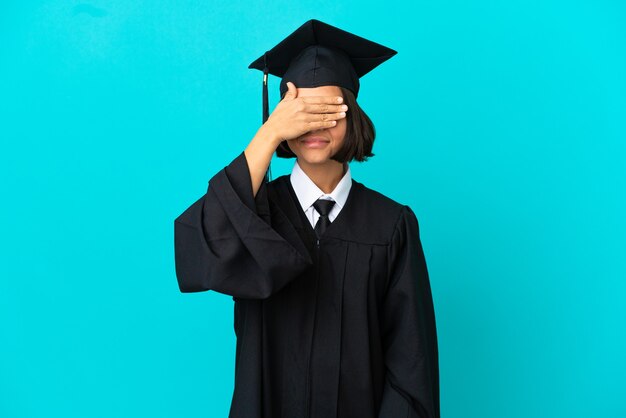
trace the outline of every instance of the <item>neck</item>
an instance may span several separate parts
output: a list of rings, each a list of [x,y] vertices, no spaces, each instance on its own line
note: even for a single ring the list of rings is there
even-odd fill
[[[298,159],[298,165],[313,182],[319,188],[326,194],[330,194],[335,188],[342,178],[347,170],[347,164],[343,164],[334,160],[328,160],[327,162],[320,164],[310,164],[303,160]]]

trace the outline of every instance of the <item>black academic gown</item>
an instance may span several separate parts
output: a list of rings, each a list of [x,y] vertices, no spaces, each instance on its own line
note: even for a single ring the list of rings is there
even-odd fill
[[[210,179],[207,192],[175,219],[175,251],[176,273],[181,292],[216,291],[233,297],[236,344],[235,384],[229,418],[439,418],[439,379],[437,338],[431,290],[416,217],[410,207],[396,202],[354,180],[345,205],[318,241],[298,201],[288,175],[283,175],[262,186],[254,197],[246,157],[243,152]]]

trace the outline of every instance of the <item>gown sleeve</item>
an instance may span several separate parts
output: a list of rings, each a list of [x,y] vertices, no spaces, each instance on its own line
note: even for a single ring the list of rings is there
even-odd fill
[[[389,249],[389,281],[383,303],[381,324],[386,372],[384,391],[378,418],[440,418],[439,388],[438,348],[434,309],[427,267],[419,235],[419,228],[417,218],[411,209],[405,205],[397,223]]]
[[[251,179],[247,161],[243,152],[211,178],[206,193],[174,220],[175,268],[180,291],[184,293],[212,290],[238,298],[263,299],[272,295],[298,276],[313,263],[309,254],[298,250],[271,227],[267,185],[263,182],[256,196],[253,195]]]

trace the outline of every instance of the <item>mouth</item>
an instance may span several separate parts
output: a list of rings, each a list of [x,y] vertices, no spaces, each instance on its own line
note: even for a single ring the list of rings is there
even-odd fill
[[[319,136],[309,136],[311,137],[306,137],[299,140],[299,142],[303,144],[305,147],[310,148],[321,148],[326,146],[330,141],[327,139],[323,137]]]

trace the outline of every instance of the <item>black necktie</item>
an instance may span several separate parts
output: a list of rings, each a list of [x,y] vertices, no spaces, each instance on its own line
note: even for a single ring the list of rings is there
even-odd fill
[[[321,237],[324,232],[331,222],[328,217],[330,211],[335,203],[334,200],[319,199],[313,203],[314,209],[318,212],[320,216],[314,228],[317,238]]]

